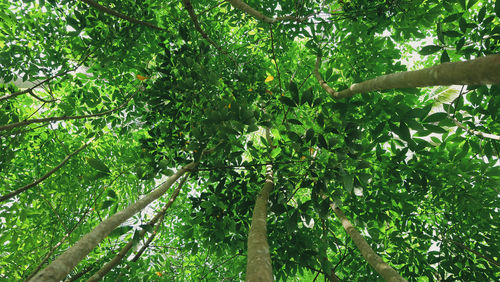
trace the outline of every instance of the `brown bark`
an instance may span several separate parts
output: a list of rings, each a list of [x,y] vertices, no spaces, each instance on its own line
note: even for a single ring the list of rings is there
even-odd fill
[[[58,170],[65,165],[70,158],[77,154],[88,146],[94,139],[92,139],[75,151],[66,156],[59,164],[40,178],[31,183],[26,185],[0,197],[0,202],[2,202],[12,198],[13,197],[37,185],[49,177]]]
[[[79,0],[98,10],[105,13],[125,20],[130,22],[133,23],[141,25],[154,29],[159,30],[166,31],[166,29],[162,28],[150,23],[133,18],[116,11],[107,7],[101,5],[91,0]]]
[[[383,261],[381,257],[377,255],[361,235],[354,227],[347,218],[341,210],[332,203],[330,206],[341,222],[348,235],[349,235],[367,262],[381,275],[384,280],[392,282],[405,281],[405,279],[400,276],[398,272],[385,262]]]
[[[116,108],[99,113],[95,114],[84,115],[74,116],[69,116],[53,117],[37,119],[26,120],[19,122],[4,125],[0,126],[0,131],[13,129],[14,128],[36,123],[45,123],[64,120],[70,120],[90,118],[99,117],[110,114],[119,110],[125,107],[128,103],[135,95],[135,94],[129,97],[125,102]]]
[[[95,228],[78,241],[78,242],[62,254],[47,267],[38,273],[31,281],[59,281],[65,278],[68,273],[89,253],[105,238],[117,227],[152,202],[162,196],[173,183],[186,172],[194,168],[197,163],[192,162],[179,170],[173,175],[162,185],[126,208],[103,221]]]
[[[273,188],[273,174],[272,165],[266,165],[266,179],[262,189],[257,197],[253,213],[251,225],[248,237],[248,250],[246,276],[246,281],[273,281],[272,267],[271,260],[267,238],[267,229],[266,225],[267,215],[267,206],[269,198],[269,195]],[[269,144],[271,144],[269,134],[269,130],[266,130],[266,136]]]
[[[299,21],[304,20],[293,16],[287,16],[283,17],[271,18],[267,16],[256,10],[242,1],[240,0],[228,0],[228,1],[233,7],[242,11],[261,21],[268,23],[274,23],[282,21]]]
[[[117,266],[135,244],[133,237],[120,251],[112,260],[107,263],[102,267],[92,276],[86,282],[93,282],[98,281],[104,277],[110,270]],[[165,214],[168,209],[173,203],[177,197],[183,185],[187,179],[187,174],[182,180],[174,191],[171,197],[167,203],[147,224],[151,226],[157,225],[157,228],[163,220]],[[146,233],[146,229],[142,229],[139,234],[139,237],[142,238]],[[146,245],[149,246],[149,244]]]
[[[319,69],[321,64],[321,57],[317,56],[314,72],[316,78],[322,88],[335,99],[350,97],[356,94],[379,90],[402,88],[409,88],[446,85],[472,85],[495,84],[500,84],[500,54],[495,54],[466,61],[445,63],[432,67],[414,71],[410,71],[391,74],[380,76],[370,80],[351,85],[349,88],[338,92],[333,89],[324,81],[319,73]]]

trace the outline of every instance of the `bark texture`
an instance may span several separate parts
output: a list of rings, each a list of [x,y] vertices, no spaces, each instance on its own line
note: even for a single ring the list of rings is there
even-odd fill
[[[367,262],[381,275],[384,280],[391,282],[407,281],[400,276],[398,272],[385,262],[383,261],[381,257],[377,255],[361,235],[354,227],[340,209],[331,204],[331,207],[338,218],[341,222],[344,228],[351,238]]]
[[[338,92],[331,88],[322,78],[319,72],[322,58],[318,56],[315,65],[314,74],[321,87],[334,98],[343,98],[350,97],[356,94],[379,90],[402,88],[409,88],[433,86],[460,85],[471,85],[500,84],[500,54],[486,56],[477,58],[469,61],[444,63],[439,65],[414,71],[410,71],[391,74],[380,76],[373,79],[352,85],[347,89]]]
[[[275,18],[271,18],[267,16],[256,10],[242,1],[240,0],[228,0],[228,1],[233,7],[242,11],[261,21],[268,23],[275,23],[281,21],[291,21],[298,20],[296,17],[292,16],[279,17]]]
[[[120,251],[112,260],[107,263],[92,276],[86,282],[93,282],[98,281],[104,277],[108,272],[118,265],[121,261],[135,244],[133,237]],[[177,188],[173,192],[171,197],[167,203],[148,223],[148,225],[153,226],[157,224],[157,223],[161,223],[167,210],[173,203],[179,194],[180,191],[187,178],[187,174],[179,184]],[[146,233],[146,229],[142,229],[139,234],[139,238],[143,238]]]
[[[247,258],[246,281],[252,282],[273,281],[272,267],[271,260],[267,238],[267,229],[266,225],[267,215],[267,206],[270,192],[272,191],[274,185],[273,180],[273,174],[272,165],[270,164],[266,166],[266,179],[262,189],[257,197],[253,212],[252,221],[248,237],[248,253]],[[269,144],[271,144],[271,140],[269,130],[266,130],[266,136]]]
[[[65,278],[76,265],[89,253],[107,236],[117,227],[149,204],[163,195],[174,182],[186,172],[194,168],[197,164],[193,162],[178,170],[174,175],[173,175],[162,185],[126,208],[103,221],[95,228],[88,233],[75,244],[58,257],[48,266],[37,274],[31,281],[59,281]]]

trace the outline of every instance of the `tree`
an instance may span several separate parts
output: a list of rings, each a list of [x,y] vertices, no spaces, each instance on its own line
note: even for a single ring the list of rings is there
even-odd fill
[[[159,280],[252,280],[263,274],[267,279],[312,281],[322,276],[331,281],[392,279],[414,281],[448,280],[489,281],[500,275],[498,221],[500,82],[500,3],[491,0],[427,1],[425,6],[417,1],[204,1],[6,1],[0,3],[0,178],[0,279],[47,281],[86,279]],[[167,188],[188,170],[191,175],[168,196]]]

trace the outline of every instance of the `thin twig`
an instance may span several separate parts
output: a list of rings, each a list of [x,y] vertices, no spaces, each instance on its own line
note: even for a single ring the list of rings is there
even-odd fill
[[[0,127],[0,131],[13,129],[14,128],[36,123],[45,123],[64,120],[70,120],[90,118],[98,117],[110,114],[121,109],[125,107],[128,103],[135,95],[135,93],[129,97],[125,102],[116,108],[99,113],[95,114],[84,115],[74,116],[69,116],[53,117],[37,119],[26,120],[1,126]]]
[[[13,191],[1,197],[0,198],[0,202],[2,202],[12,198],[13,197],[37,185],[49,177],[55,172],[65,165],[68,160],[72,157],[77,154],[88,146],[94,139],[93,137],[91,140],[90,140],[81,147],[72,153],[66,156],[61,163],[45,174],[45,175],[33,182],[20,188]]]

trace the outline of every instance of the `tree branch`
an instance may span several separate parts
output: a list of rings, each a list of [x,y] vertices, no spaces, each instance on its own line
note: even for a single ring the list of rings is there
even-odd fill
[[[133,18],[107,7],[101,5],[91,0],[79,0],[87,4],[92,7],[93,7],[102,12],[111,15],[139,25],[141,25],[157,30],[163,31],[167,31],[167,29],[162,28],[150,23]]]
[[[174,191],[171,197],[166,205],[156,214],[157,215],[146,224],[152,226],[156,225],[155,231],[151,235],[148,240],[143,246],[141,254],[149,245],[153,239],[156,234],[159,227],[163,221],[165,213],[168,209],[173,203],[177,197],[184,183],[186,182],[188,175],[185,175]],[[120,251],[116,256],[102,267],[93,275],[86,282],[93,282],[98,281],[102,278],[112,269],[117,266],[135,244],[134,238],[132,238]],[[144,227],[139,233],[139,238],[143,238],[147,231]],[[141,255],[137,256],[137,258]]]
[[[335,99],[350,97],[356,94],[380,90],[400,88],[409,88],[433,86],[444,85],[471,85],[500,84],[500,54],[494,54],[466,61],[445,63],[435,66],[414,71],[401,72],[397,73],[380,76],[360,83],[351,85],[349,88],[338,92],[333,89],[324,81],[319,73],[319,68],[321,64],[321,57],[317,56],[314,72],[316,79],[322,88]]]
[[[272,24],[273,23],[284,21],[303,21],[310,17],[308,16],[303,18],[299,18],[294,16],[287,16],[272,18],[269,17],[256,10],[242,1],[240,0],[227,0],[233,7],[242,11],[261,21]]]
[[[0,202],[6,201],[19,194],[37,185],[49,177],[58,170],[65,165],[70,158],[77,154],[88,146],[94,139],[92,138],[91,140],[86,143],[81,147],[75,151],[65,157],[61,163],[48,172],[40,178],[33,182],[20,188],[5,195],[0,197]]]
[[[484,138],[486,138],[500,141],[500,136],[498,135],[486,133],[468,128],[456,119],[450,116],[447,117],[454,122],[458,127],[463,129],[468,132],[474,135]]]
[[[190,0],[182,0],[183,5],[187,11],[195,27],[195,28],[202,36],[204,38],[213,46],[220,52],[224,54],[227,54],[227,52],[223,51],[221,47],[216,44],[201,27],[193,8],[191,3]]]
[[[451,242],[460,247],[471,252],[477,256],[482,258],[495,265],[498,267],[500,267],[500,262],[493,259],[485,256],[478,252],[466,246],[459,242],[452,240],[450,240]]]
[[[129,97],[125,102],[116,108],[99,113],[95,114],[84,115],[74,116],[69,116],[53,117],[37,119],[26,120],[1,126],[0,127],[0,131],[9,130],[11,129],[36,123],[43,123],[59,121],[64,120],[70,120],[90,118],[98,117],[110,114],[119,110],[125,107],[128,103],[135,95],[135,93]]]
[[[59,73],[45,79],[31,87],[24,90],[0,97],[0,101],[5,100],[29,93],[31,95],[35,98],[43,102],[48,103],[54,101],[52,100],[46,100],[41,98],[34,94],[33,90],[51,80],[55,78],[63,76],[69,73],[69,72],[76,71],[85,61],[93,52],[89,52],[87,55],[83,56],[78,64],[73,68]]]

